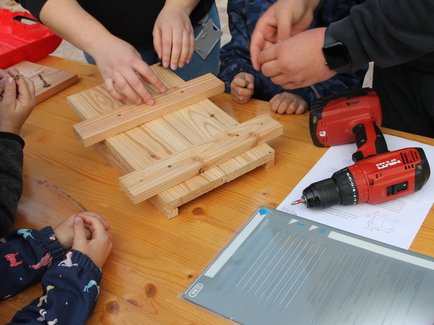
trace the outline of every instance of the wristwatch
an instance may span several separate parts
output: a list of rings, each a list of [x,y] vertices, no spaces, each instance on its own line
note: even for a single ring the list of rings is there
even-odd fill
[[[349,70],[351,65],[351,58],[348,51],[347,47],[341,42],[333,38],[328,28],[326,28],[325,36],[324,45],[322,49],[324,56],[326,60],[326,64],[330,69],[335,71],[338,73],[344,72]]]

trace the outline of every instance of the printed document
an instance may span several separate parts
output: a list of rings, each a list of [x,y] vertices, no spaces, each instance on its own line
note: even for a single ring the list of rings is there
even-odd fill
[[[314,208],[307,208],[304,204],[292,205],[290,203],[300,198],[303,190],[312,183],[331,177],[334,172],[355,163],[351,159],[352,155],[357,149],[355,143],[331,147],[310,171],[284,200],[277,209],[359,235],[405,249],[409,248],[430,209],[434,202],[434,147],[432,146],[394,136],[384,135],[390,151],[411,147],[422,147],[431,167],[431,177],[422,189],[417,192],[378,205],[362,204],[351,206],[336,205],[322,210]]]

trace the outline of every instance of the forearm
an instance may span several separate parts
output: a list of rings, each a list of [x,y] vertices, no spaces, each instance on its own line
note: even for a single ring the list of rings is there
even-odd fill
[[[15,217],[18,202],[22,192],[22,178],[23,150],[24,142],[18,135],[5,132],[0,132],[0,152],[1,156],[0,171],[0,237],[2,237],[9,229],[12,225]]]
[[[48,0],[42,8],[40,15],[40,21],[50,28],[61,37],[71,43],[75,46],[85,51],[94,56],[94,51],[98,50],[98,42],[114,36],[97,20],[89,14],[74,0]]]
[[[14,317],[11,324],[27,324],[37,319],[43,320],[43,323],[55,323],[69,325],[85,324],[95,306],[100,290],[99,284],[101,279],[102,274],[98,267],[85,255],[73,250],[67,253],[71,256],[69,263],[57,263],[50,266],[44,275],[41,281],[43,291],[43,295],[35,300],[29,305],[21,309]]]
[[[12,296],[28,286],[40,280],[47,267],[52,264],[58,263],[62,259],[65,251],[55,239],[53,229],[49,226],[40,231],[36,231],[27,229],[20,229],[4,238],[0,244],[0,251],[1,255],[0,264],[0,276],[4,280],[0,282],[0,299]]]
[[[378,65],[384,67],[394,66],[409,61],[427,53],[434,51],[434,26],[432,22],[434,11],[434,2],[430,0],[409,1],[405,0],[369,0],[352,8],[350,16],[337,22],[331,24],[329,28],[332,36],[346,45],[350,53],[352,61],[352,71],[373,60]]]
[[[164,7],[167,8],[176,8],[177,10],[181,10],[185,12],[188,15],[192,14],[191,13],[200,1],[201,0],[166,0],[165,3]]]

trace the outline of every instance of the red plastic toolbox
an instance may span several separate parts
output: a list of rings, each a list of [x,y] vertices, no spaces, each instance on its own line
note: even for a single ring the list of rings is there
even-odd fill
[[[24,60],[35,62],[48,55],[54,51],[61,43],[61,39],[49,29],[45,26],[39,23],[28,24],[29,21],[35,21],[35,18],[27,12],[19,11],[11,11],[7,9],[0,9],[0,68],[6,68]]]

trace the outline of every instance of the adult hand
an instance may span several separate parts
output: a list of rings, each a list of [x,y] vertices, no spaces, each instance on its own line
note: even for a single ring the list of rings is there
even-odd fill
[[[241,72],[236,75],[233,79],[230,85],[231,96],[236,102],[241,103],[245,103],[249,101],[253,94],[254,90],[254,79],[253,75],[245,72]]]
[[[96,219],[100,221],[103,225],[105,230],[108,231],[110,228],[109,224],[102,217],[95,213],[89,212],[84,212],[71,216],[67,218],[59,224],[53,229],[56,238],[61,245],[65,249],[69,249],[73,246],[74,232],[74,220],[76,216],[82,219],[85,225],[85,231],[86,237],[89,241],[92,237],[92,233],[93,229],[91,227],[92,223],[91,222],[92,219]],[[109,232],[108,235],[111,240],[111,235]]]
[[[32,79],[24,78],[17,69],[11,69],[7,71],[1,70],[0,77],[0,131],[19,134],[22,126],[30,114],[35,104],[35,89]]]
[[[101,269],[110,253],[112,246],[111,237],[107,231],[102,221],[96,218],[90,218],[86,223],[90,228],[92,232],[90,240],[86,236],[86,228],[82,218],[78,216],[75,216],[73,230],[74,228],[74,236],[72,248],[86,255]]]
[[[170,67],[174,70],[179,67],[180,68],[189,63],[194,52],[194,44],[195,42],[193,28],[189,17],[191,10],[180,3],[166,1],[166,3],[160,12],[154,25],[153,36],[154,48],[164,67]]]
[[[276,94],[270,101],[270,106],[272,111],[279,114],[300,114],[304,113],[307,109],[307,104],[305,100],[301,97],[297,95],[286,92],[282,92],[284,93]]]
[[[251,58],[253,66],[256,70],[260,70],[261,64],[258,59],[259,53],[263,50],[267,48],[272,44],[285,40],[296,34],[306,30],[312,22],[314,10],[319,5],[319,0],[279,0],[268,9],[260,18],[256,24],[251,38],[250,49]]]
[[[159,92],[164,92],[166,88],[149,66],[142,59],[139,53],[128,43],[112,35],[95,41],[89,52],[93,57],[104,80],[105,84],[107,90],[113,98],[121,100],[127,99],[136,104],[144,102],[149,105],[154,105],[154,100],[151,94],[144,85],[143,81],[152,84]]]
[[[321,81],[327,80],[336,74],[336,72],[328,68],[322,50],[324,40],[325,28],[318,28],[305,31],[294,36],[285,41],[280,42],[261,52],[258,59],[262,67],[261,70],[264,75],[271,78],[274,83],[288,89],[296,89],[312,85]]]

